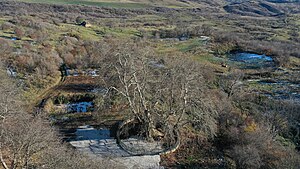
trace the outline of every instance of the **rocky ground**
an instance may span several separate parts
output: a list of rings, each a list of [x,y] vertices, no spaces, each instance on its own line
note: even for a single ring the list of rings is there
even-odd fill
[[[120,163],[127,168],[139,168],[143,169],[154,168],[162,168],[160,165],[160,155],[155,155],[133,156],[127,152],[122,149],[117,143],[116,139],[109,137],[109,130],[97,130],[90,126],[81,126],[76,132],[77,137],[75,141],[71,141],[70,144],[78,150],[92,157],[99,158],[108,158],[108,160],[111,160],[120,164]],[[127,145],[131,145],[131,147],[147,146],[148,149],[151,145],[147,144],[143,144],[135,139],[128,139],[123,142]]]

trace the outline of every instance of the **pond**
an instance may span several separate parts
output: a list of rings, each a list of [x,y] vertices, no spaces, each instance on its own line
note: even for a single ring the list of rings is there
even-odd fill
[[[233,52],[228,55],[228,59],[234,64],[241,68],[249,69],[253,69],[269,67],[274,67],[275,65],[274,61],[272,58],[272,57],[262,54],[263,55],[253,53],[243,52]]]
[[[262,74],[258,76],[254,74],[249,77],[249,80],[256,79],[258,87],[257,85],[254,89],[255,90],[259,89],[259,93],[260,93],[270,98],[274,99],[285,100],[290,99],[298,101],[300,100],[300,85],[297,81],[293,80],[293,76],[297,77],[297,72],[289,70],[281,70],[277,68],[273,58],[264,54],[259,54],[248,52],[231,52],[227,57],[231,66],[236,67],[241,69],[245,69],[257,71],[263,70],[264,74],[269,74],[267,80]]]
[[[79,113],[83,112],[82,113],[90,111],[93,109],[93,102],[80,102],[78,103],[74,103],[68,104],[66,105],[67,109],[67,112],[72,112]]]
[[[76,129],[75,136],[74,140],[78,141],[81,140],[93,140],[110,139],[111,137],[111,131],[109,129],[105,128],[96,129],[93,127],[89,125],[84,125],[86,126],[80,126]]]
[[[94,110],[94,103],[92,102],[72,102],[74,103],[62,104],[55,104],[54,108],[55,110],[55,112],[73,113],[83,113],[90,112]]]

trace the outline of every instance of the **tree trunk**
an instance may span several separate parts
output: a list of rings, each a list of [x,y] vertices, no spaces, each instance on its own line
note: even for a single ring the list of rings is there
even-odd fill
[[[3,158],[3,156],[1,150],[0,151],[0,159],[1,163],[4,168],[5,169],[9,169]],[[0,147],[1,149],[1,145]]]
[[[26,149],[25,161],[24,168],[26,169],[30,168],[28,167],[29,161],[29,155],[30,157],[29,153],[30,149],[29,151],[29,146],[27,146]]]
[[[155,128],[154,123],[153,125],[153,120],[151,116],[150,112],[146,111],[145,114],[146,114],[146,118],[144,122],[145,123],[145,127],[146,131],[145,130],[146,134],[146,139],[151,142],[154,141],[153,136],[153,132]]]
[[[5,162],[3,157],[2,150],[2,144],[0,141],[0,159],[1,163],[4,168],[5,169],[9,169],[9,168]],[[2,121],[1,128],[3,129],[3,125],[5,119],[4,116],[2,120],[1,123]],[[1,129],[0,137],[2,137],[3,133],[3,130],[2,130]]]

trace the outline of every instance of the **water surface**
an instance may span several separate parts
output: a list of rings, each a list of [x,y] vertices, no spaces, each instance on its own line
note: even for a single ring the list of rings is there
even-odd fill
[[[275,66],[274,59],[273,61],[272,57],[262,54],[263,55],[253,53],[243,52],[240,52],[236,53],[232,53],[228,55],[229,60],[238,66],[242,68],[251,69],[256,69],[260,68],[271,67]]]

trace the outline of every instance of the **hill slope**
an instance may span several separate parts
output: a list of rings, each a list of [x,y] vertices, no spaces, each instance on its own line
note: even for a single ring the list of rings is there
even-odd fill
[[[227,12],[246,16],[275,16],[282,15],[286,13],[294,13],[292,14],[300,13],[300,9],[299,0],[271,0],[251,1],[232,0],[228,0],[228,3],[224,8]]]

